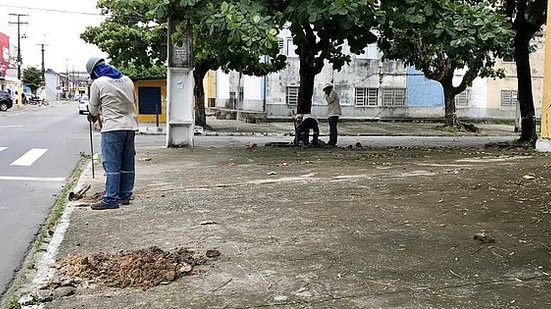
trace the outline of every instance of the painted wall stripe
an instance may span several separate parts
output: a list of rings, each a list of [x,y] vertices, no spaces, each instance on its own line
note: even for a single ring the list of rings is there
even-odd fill
[[[48,149],[34,148],[33,148],[26,153],[18,159],[10,164],[10,165],[15,166],[30,166],[43,155],[48,151]]]

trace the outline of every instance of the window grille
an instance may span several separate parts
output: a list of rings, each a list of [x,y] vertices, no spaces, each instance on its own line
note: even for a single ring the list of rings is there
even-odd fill
[[[466,90],[460,93],[455,96],[455,106],[459,108],[464,108],[469,106],[470,91],[471,90],[467,89]]]
[[[287,86],[286,89],[286,104],[289,105],[297,105],[298,101],[298,95],[299,87],[297,86]]]
[[[405,101],[405,88],[386,88],[382,89],[382,106],[387,107],[404,107],[406,106]]]
[[[378,89],[376,88],[356,88],[355,91],[355,105],[358,106],[378,106]]]
[[[500,106],[503,107],[515,107],[517,103],[518,97],[517,91],[515,90],[501,90],[501,99]]]
[[[278,47],[281,52],[284,48],[284,42],[282,38],[278,38]]]

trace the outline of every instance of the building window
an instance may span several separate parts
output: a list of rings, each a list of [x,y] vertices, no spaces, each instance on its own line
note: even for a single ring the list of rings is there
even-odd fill
[[[404,107],[406,106],[405,99],[405,88],[383,88],[382,91],[382,106],[387,107]]]
[[[287,86],[286,89],[286,104],[289,105],[297,105],[298,101],[298,95],[299,87],[297,86]]]
[[[456,95],[454,99],[455,101],[455,106],[459,108],[465,108],[469,106],[470,90],[471,89],[467,89],[462,92]]]
[[[296,47],[293,43],[293,39],[291,38],[287,38],[286,51],[286,56],[293,57],[297,57],[297,55],[295,52]]]
[[[501,99],[500,106],[503,107],[515,107],[517,103],[518,98],[517,91],[515,90],[501,90]]]
[[[281,50],[283,50],[284,46],[284,42],[282,38],[278,38],[278,48]]]
[[[355,91],[355,105],[358,106],[378,106],[378,89],[376,88],[356,88]]]

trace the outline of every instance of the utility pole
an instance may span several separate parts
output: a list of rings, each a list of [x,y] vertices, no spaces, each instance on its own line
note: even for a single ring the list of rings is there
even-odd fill
[[[36,44],[41,46],[41,67],[42,81],[45,82],[45,63],[44,59],[45,51],[44,47],[48,45],[44,43],[39,43],[41,44]]]
[[[69,82],[68,65],[68,61],[71,59],[67,58],[65,59],[66,63],[66,83],[67,95],[67,99],[69,99]]]
[[[72,90],[74,95],[76,94],[75,79],[75,67],[73,64],[72,69],[72,77],[73,85]]]
[[[21,14],[11,13],[8,15],[12,16],[16,16],[17,18],[17,22],[9,22],[9,24],[17,24],[18,29],[17,27],[18,44],[17,49],[18,49],[17,56],[18,79],[21,80],[21,64],[22,66],[21,46],[20,41],[21,37],[20,30],[20,26],[23,24],[28,24],[28,22],[22,22],[20,17],[29,16],[28,14]]]

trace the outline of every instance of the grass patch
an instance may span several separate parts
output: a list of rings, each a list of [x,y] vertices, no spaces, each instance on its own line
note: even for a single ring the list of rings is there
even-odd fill
[[[35,240],[34,245],[34,249],[38,251],[41,249],[42,244],[46,238],[50,237],[53,230],[63,213],[66,203],[69,194],[76,185],[80,176],[82,172],[82,165],[79,165],[73,174],[68,182],[63,186],[61,191],[57,197],[51,214],[45,223],[40,230]]]
[[[21,307],[21,306],[18,301],[19,299],[19,297],[13,294],[11,295],[10,295],[5,305],[5,309],[20,309]]]

